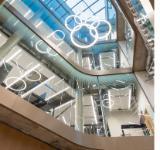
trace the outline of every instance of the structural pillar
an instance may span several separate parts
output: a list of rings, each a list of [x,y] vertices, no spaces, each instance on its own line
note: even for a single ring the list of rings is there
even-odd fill
[[[75,111],[75,130],[82,132],[83,132],[83,91],[82,90],[84,89],[80,88],[82,89],[77,88],[76,92],[76,96]]]
[[[83,120],[83,84],[81,82],[77,81],[76,97],[75,110],[75,130],[77,130],[81,132],[83,132],[83,123],[84,125]],[[78,53],[77,60],[79,65],[82,66],[82,51],[83,50],[79,49],[77,55]]]
[[[19,34],[18,33],[14,33],[7,41],[5,44],[0,47],[0,61],[3,60],[3,59],[10,51],[20,40],[21,38]]]

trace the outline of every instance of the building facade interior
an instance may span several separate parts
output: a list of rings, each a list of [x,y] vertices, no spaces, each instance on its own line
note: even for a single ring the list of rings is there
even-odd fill
[[[16,150],[50,150],[48,149],[67,150],[96,149],[101,150],[153,150],[154,124],[154,16],[154,0],[0,0],[0,140],[0,146],[4,150],[10,150],[14,148]]]

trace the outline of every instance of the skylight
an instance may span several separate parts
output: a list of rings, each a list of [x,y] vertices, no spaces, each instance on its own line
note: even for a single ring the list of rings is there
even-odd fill
[[[104,0],[67,0],[66,3],[72,10],[75,14],[81,17],[86,19],[95,17],[101,17],[98,19],[105,19],[105,4]]]
[[[65,25],[66,19],[71,16],[76,16],[81,20],[89,22],[90,25],[92,21],[93,22],[99,20],[104,20],[108,21],[111,25],[112,29],[111,33],[107,38],[107,40],[114,39],[116,39],[116,12],[111,3],[110,0],[53,0],[40,0],[45,7],[51,12],[52,12],[53,16],[55,16],[58,21]],[[71,20],[67,22],[68,26],[71,26],[71,28],[75,27],[75,24],[78,23],[73,21],[73,20]],[[105,29],[104,32],[108,29],[104,25],[103,29]],[[99,29],[102,28],[102,25],[101,25]],[[103,38],[102,41],[104,40]]]

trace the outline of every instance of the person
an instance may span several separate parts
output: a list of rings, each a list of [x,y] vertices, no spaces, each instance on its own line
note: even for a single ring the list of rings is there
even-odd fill
[[[143,127],[145,127],[145,116],[143,112],[141,110],[140,119],[140,125]]]
[[[145,116],[143,112],[141,110],[140,120],[140,124],[144,133],[144,135],[150,135],[150,134],[145,123]]]
[[[122,128],[122,136],[125,136],[124,130]]]

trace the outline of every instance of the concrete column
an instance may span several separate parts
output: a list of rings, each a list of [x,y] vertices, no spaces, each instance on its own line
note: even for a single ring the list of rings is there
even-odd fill
[[[8,40],[5,44],[0,47],[0,62],[10,51],[20,40],[21,39],[19,35],[17,34],[19,33],[14,33]]]
[[[83,98],[83,93],[82,89],[77,89],[76,93],[76,97],[75,110],[75,130],[82,132],[83,132],[83,100],[82,102]]]
[[[102,99],[101,90],[101,89],[99,86],[99,94],[100,104],[102,115],[102,119],[103,117],[102,123],[104,128],[104,132],[105,136],[108,136],[107,127],[107,116],[108,118],[107,113],[108,113],[103,106],[102,101],[103,97]],[[97,77],[98,81],[99,81],[99,80]]]
[[[77,81],[77,85],[76,96],[75,111],[75,130],[77,130],[81,132],[83,132],[83,91],[82,87],[83,89],[83,84],[81,82]],[[78,63],[81,67],[82,65],[82,51],[80,48],[78,51],[77,61],[78,59]]]
[[[80,49],[78,49],[77,56],[77,63],[80,64],[78,65],[82,67],[82,50]]]

